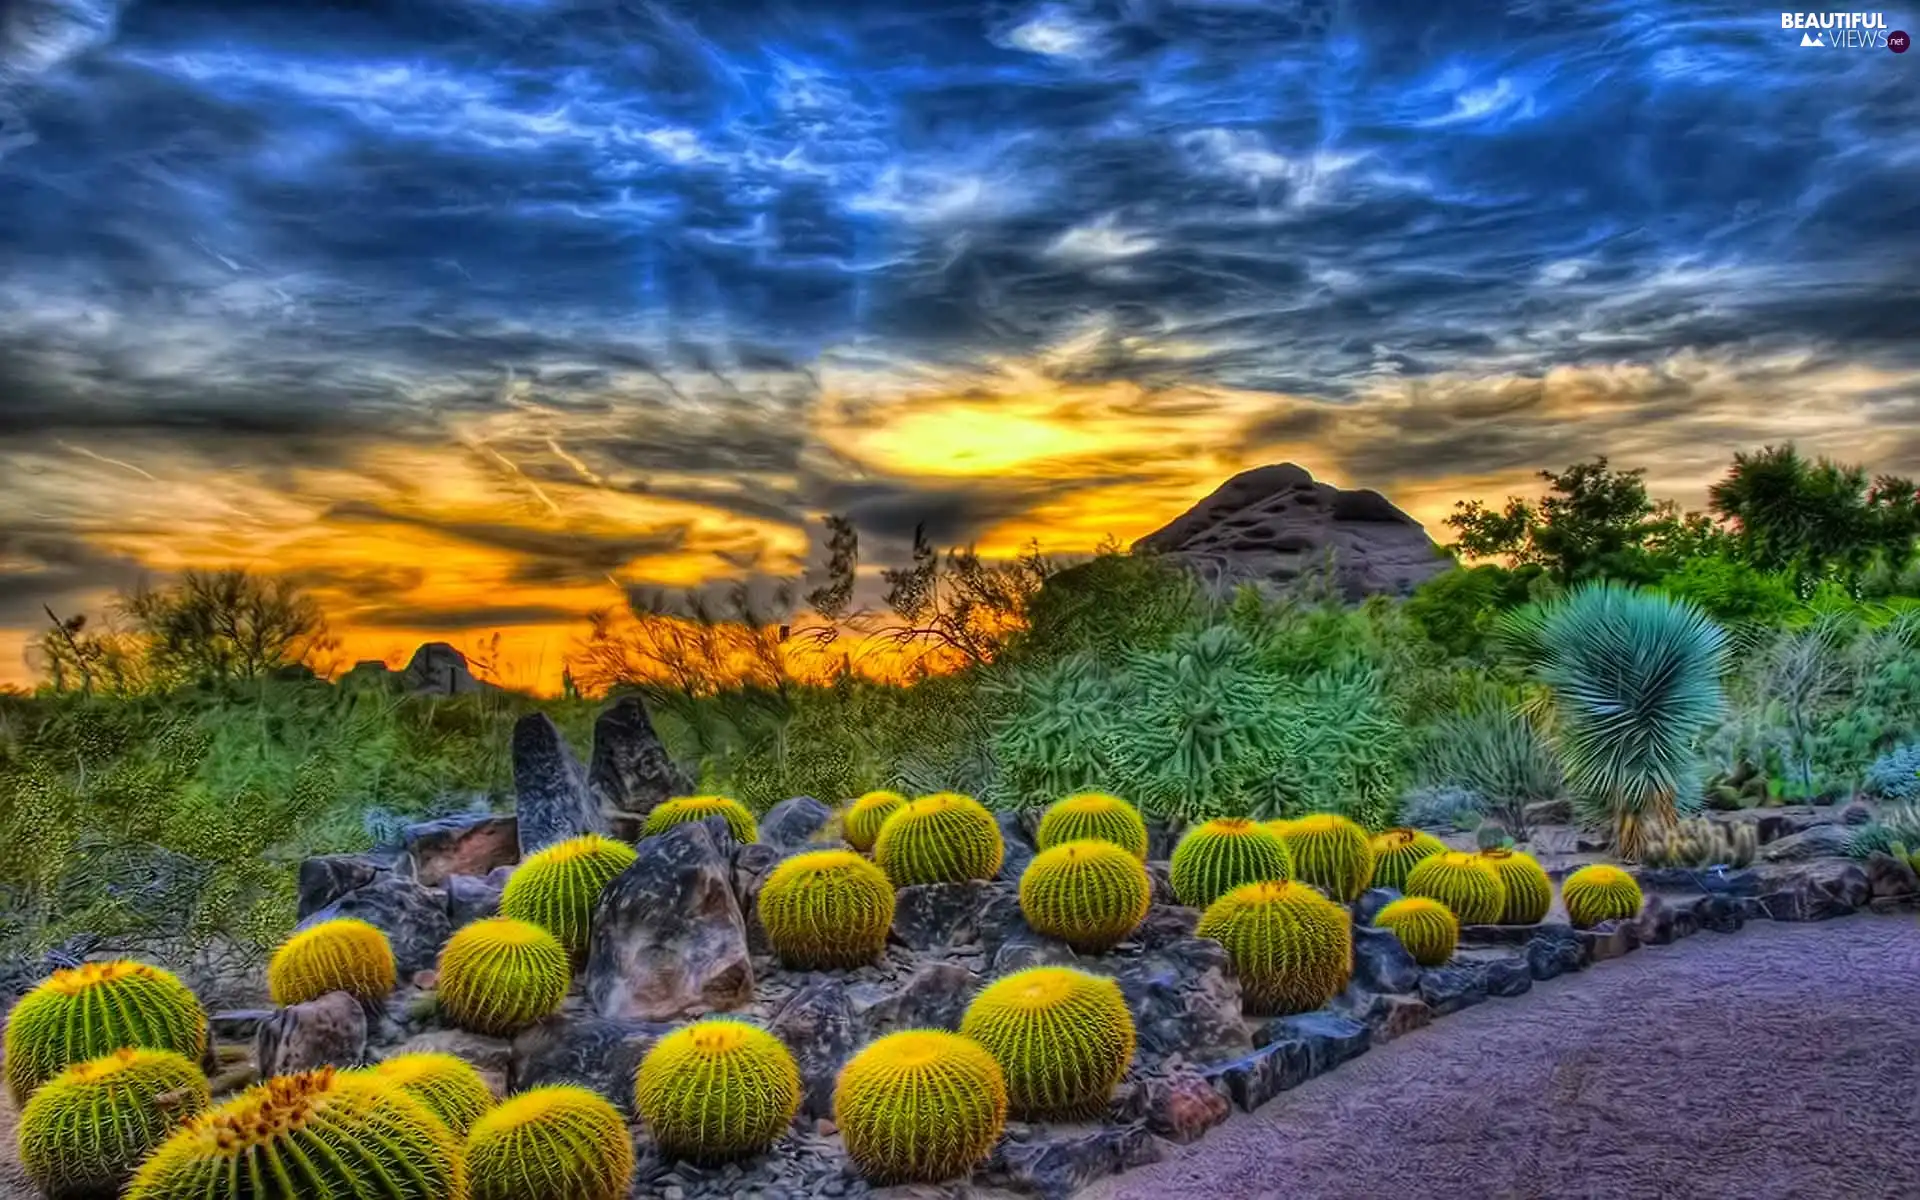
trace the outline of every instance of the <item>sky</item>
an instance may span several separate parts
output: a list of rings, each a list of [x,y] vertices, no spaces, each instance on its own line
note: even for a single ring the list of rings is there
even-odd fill
[[[1788,440],[1880,471],[1920,472],[1920,54],[1802,42],[1773,9],[1685,0],[870,2],[607,3],[596,0],[0,1],[0,683],[26,683],[25,640],[55,612],[97,612],[114,591],[197,565],[287,573],[322,599],[350,658],[403,659],[418,641],[501,638],[500,677],[550,687],[588,612],[643,590],[795,576],[817,557],[822,513],[850,515],[870,566],[900,559],[917,524],[942,543],[1069,552],[1150,533],[1240,468],[1294,460],[1331,483],[1378,488],[1435,532],[1456,499],[1534,492],[1533,472],[1600,455],[1646,469],[1654,492],[1695,505],[1735,451]],[[1885,13],[1887,29],[1920,28],[1912,9]]]

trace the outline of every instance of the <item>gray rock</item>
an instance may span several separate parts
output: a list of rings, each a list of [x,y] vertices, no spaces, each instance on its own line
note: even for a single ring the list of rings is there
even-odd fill
[[[606,886],[594,911],[584,991],[598,1015],[614,1020],[665,1021],[738,1008],[752,1001],[753,980],[744,919],[733,889],[730,859],[704,823],[682,825],[641,843],[637,861]]]
[[[985,1182],[1005,1186],[1049,1200],[1066,1200],[1094,1181],[1158,1160],[1158,1148],[1145,1120],[1120,1125],[1060,1126],[1019,1125],[1008,1128],[985,1169]]]
[[[524,716],[514,725],[511,747],[516,794],[517,833],[522,858],[554,843],[590,833],[606,834],[611,829],[588,788],[585,773],[561,731],[547,714],[537,711]]]
[[[440,886],[452,875],[483,876],[502,866],[511,867],[520,860],[516,818],[490,814],[464,814],[407,826],[401,834],[415,881],[426,886]]]
[[[914,885],[897,890],[895,913],[891,934],[892,939],[914,950],[925,952],[943,950],[972,943],[979,939],[979,919],[981,908],[994,889],[991,883],[971,879],[967,882]]]
[[[724,844],[731,849],[731,875],[732,885],[746,925],[749,949],[752,954],[770,953],[764,928],[757,916],[758,895],[767,878],[784,858],[782,851],[772,846],[757,842],[743,845],[733,842],[729,836],[716,836],[716,842]]]
[[[1370,1028],[1372,1045],[1382,1044],[1430,1024],[1434,1015],[1432,1009],[1422,1000],[1414,996],[1375,993],[1351,986],[1332,1006]]]
[[[846,987],[838,980],[822,980],[805,985],[782,1005],[769,1022],[768,1030],[782,1040],[793,1054],[803,1082],[803,1112],[810,1117],[830,1119],[833,1115],[833,1092],[840,1069],[856,1048],[853,1007]]]
[[[1534,982],[1529,961],[1524,955],[1509,955],[1492,958],[1483,963],[1483,977],[1486,994],[1491,997],[1509,998],[1529,992]]]
[[[467,875],[452,875],[445,883],[448,900],[448,913],[451,926],[456,930],[472,922],[497,915],[503,890],[513,867],[503,866],[493,870],[483,878]]]
[[[618,698],[597,717],[587,778],[590,791],[601,806],[642,817],[671,796],[691,794],[695,782],[672,761],[654,729],[641,696],[629,693]]]
[[[1181,831],[1172,823],[1147,816],[1144,820],[1148,834],[1148,853],[1147,857],[1150,862],[1166,862],[1170,860],[1173,850],[1179,839]]]
[[[440,952],[451,933],[446,892],[386,874],[365,885],[347,893],[300,922],[300,929],[337,918],[354,918],[368,922],[387,934],[402,978],[434,967]]]
[[[301,861],[297,874],[297,918],[304,918],[331,904],[345,894],[393,871],[400,858],[396,853],[376,853],[315,856]]]
[[[634,1082],[640,1062],[659,1039],[672,1030],[670,1025],[634,1021],[610,1020],[575,1011],[563,1011],[523,1031],[513,1039],[508,1084],[514,1094],[542,1086],[568,1083],[598,1092],[628,1116],[633,1114]]]
[[[1029,931],[1003,940],[992,957],[991,974],[997,977],[1016,971],[1038,966],[1076,966],[1080,957],[1065,943]]]
[[[1758,895],[1760,874],[1752,869],[1711,870],[1682,868],[1642,868],[1634,872],[1643,892],[1698,893],[1739,896]]]
[[[1372,992],[1407,994],[1418,991],[1421,971],[1419,967],[1396,936],[1390,930],[1357,923],[1352,929],[1353,947],[1354,981]]]
[[[783,801],[770,808],[758,824],[760,842],[777,849],[791,851],[808,848],[817,836],[832,820],[833,812],[827,805],[812,797],[800,796]]]
[[[1549,933],[1545,927],[1527,942],[1525,951],[1530,973],[1537,982],[1581,970],[1587,963],[1585,948],[1572,927],[1561,926]]]
[[[209,1032],[215,1040],[233,1041],[253,1040],[261,1025],[273,1019],[280,1010],[272,1008],[251,1008],[216,1012],[209,1015]]]
[[[1025,870],[1037,853],[1035,843],[1029,835],[1025,814],[1014,811],[1001,811],[996,813],[996,819],[1001,831],[1005,851],[1000,869],[996,877],[999,881],[1017,884]]]
[[[1421,975],[1419,995],[1436,1016],[1442,1016],[1482,1002],[1488,997],[1486,972],[1475,964],[1463,964],[1423,969]]]
[[[254,1051],[261,1078],[291,1074],[327,1066],[350,1068],[365,1063],[368,1038],[368,1020],[365,1008],[358,999],[344,992],[331,992],[312,1001],[284,1008],[259,1024],[254,1036]]]
[[[1146,864],[1152,888],[1151,901],[1154,906],[1177,906],[1182,903],[1171,885],[1170,863],[1163,861],[1150,861]]]
[[[1370,925],[1376,915],[1389,904],[1402,898],[1402,893],[1396,889],[1386,888],[1368,888],[1352,904],[1352,922],[1356,929]]]
[[[1864,862],[1870,898],[1877,900],[1911,900],[1920,894],[1920,877],[1910,863],[1881,852],[1874,852]]]
[[[1638,927],[1633,919],[1602,922],[1590,929],[1577,930],[1577,935],[1585,948],[1587,962],[1596,963],[1623,956],[1639,948]]]
[[[406,667],[399,673],[401,685],[411,694],[447,696],[477,694],[488,687],[471,674],[466,657],[457,648],[445,643],[425,643],[417,649]]]
[[[1768,843],[1761,848],[1760,857],[1766,862],[1794,862],[1818,857],[1841,856],[1846,853],[1854,832],[1841,824],[1818,824]]]
[[[1223,947],[1209,939],[1181,936],[1081,960],[1081,969],[1115,978],[1135,1018],[1140,1060],[1148,1062],[1174,1055],[1198,1064],[1245,1053],[1250,1043],[1241,1011],[1241,991]]]
[[[918,1028],[957,1030],[966,1008],[980,983],[976,976],[962,965],[945,960],[924,963],[903,981],[895,983],[861,983],[846,988],[858,1044],[864,1044],[889,1033]]]
[[[1254,1037],[1257,1046],[1288,1040],[1298,1040],[1307,1047],[1310,1074],[1319,1075],[1366,1052],[1371,1046],[1371,1031],[1364,1023],[1331,1010],[1323,1009],[1307,1013],[1278,1018],[1267,1022]]]
[[[1182,1070],[1174,1072],[1147,1076],[1142,1083],[1148,1126],[1155,1134],[1179,1144],[1191,1144],[1231,1115],[1232,1108],[1226,1097],[1198,1072]]]

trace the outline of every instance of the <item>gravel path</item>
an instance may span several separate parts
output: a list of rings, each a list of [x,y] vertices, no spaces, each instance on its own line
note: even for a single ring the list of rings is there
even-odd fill
[[[1671,947],[1650,948],[1440,1020],[1280,1096],[1256,1113],[1237,1116],[1176,1156],[1082,1192],[1089,1200],[1250,1200],[1261,1197],[1313,1200],[1555,1198],[1769,1200],[1869,1200],[1920,1197],[1920,1163],[1914,1138],[1920,1121],[1920,925],[1913,918],[1857,916],[1815,924],[1752,923],[1733,935],[1703,932]]]

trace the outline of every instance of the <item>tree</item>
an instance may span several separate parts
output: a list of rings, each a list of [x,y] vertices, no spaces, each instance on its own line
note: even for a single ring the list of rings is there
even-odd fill
[[[188,569],[176,582],[158,589],[144,588],[118,603],[143,645],[146,658],[156,678],[191,683],[211,683],[259,679],[279,667],[302,662],[333,644],[319,603],[287,578],[258,576],[238,567],[211,571]]]
[[[1614,471],[1605,456],[1575,465],[1558,474],[1542,470],[1539,476],[1551,486],[1548,495],[1534,502],[1511,496],[1502,510],[1492,510],[1478,500],[1459,502],[1446,522],[1458,534],[1453,548],[1474,558],[1504,558],[1510,567],[1540,566],[1563,586],[1595,577],[1645,582],[1659,575],[1660,560],[1687,536],[1700,537],[1704,534],[1705,519],[1681,515],[1673,504],[1657,504],[1648,496],[1641,469]]]
[[[1869,484],[1865,470],[1822,458],[1809,462],[1790,444],[1737,455],[1726,476],[1710,489],[1710,507],[1730,528],[1741,558],[1761,570],[1791,572],[1805,584],[1832,577],[1849,584],[1877,565],[1896,573],[1914,558],[1916,536],[1920,536],[1920,500],[1912,479],[1882,475]]]
[[[943,557],[926,536],[924,526],[916,526],[910,566],[881,570],[887,588],[885,602],[897,619],[874,630],[883,641],[912,652],[912,665],[922,669],[940,665],[970,666],[988,664],[1025,625],[1026,609],[1057,566],[1041,554],[1035,541],[1014,561],[997,563],[982,559],[973,547],[949,549]]]

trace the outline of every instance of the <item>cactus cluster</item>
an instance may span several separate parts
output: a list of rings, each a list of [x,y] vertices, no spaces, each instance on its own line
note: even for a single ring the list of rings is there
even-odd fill
[[[881,1184],[921,1182],[940,1183],[966,1174],[990,1155],[1004,1128],[1009,1103],[1004,1074],[994,1057],[971,1038],[936,1030],[910,1030],[881,1037],[860,1050],[841,1069],[834,1095],[834,1114],[847,1154],[868,1179]]]
[[[1035,840],[1036,847],[1042,851],[1071,841],[1098,839],[1118,845],[1143,862],[1148,855],[1148,834],[1143,818],[1133,806],[1115,796],[1098,792],[1085,792],[1069,796],[1050,806],[1041,817]]]
[[[842,818],[842,830],[845,841],[856,850],[865,853],[871,851],[880,829],[887,818],[907,804],[906,797],[895,791],[875,790],[865,793],[848,806]]]
[[[1494,924],[1500,921],[1506,907],[1506,891],[1499,874],[1489,860],[1477,853],[1447,851],[1429,856],[1418,862],[1409,873],[1403,889],[1408,896],[1422,896],[1439,901],[1452,911],[1462,924],[1473,925]]]
[[[454,933],[443,949],[438,964],[437,998],[441,1011],[457,1026],[481,1034],[508,1036],[558,1010],[571,984],[571,965],[566,951],[551,933],[531,923],[500,917],[473,922]]]
[[[717,1163],[763,1152],[787,1131],[801,1104],[802,1087],[797,1065],[784,1043],[766,1031],[740,1021],[712,1019],[691,1024],[663,1037],[644,1058],[636,1076],[635,1105],[663,1154],[703,1164]]]
[[[1444,965],[1451,957],[1458,943],[1459,923],[1453,912],[1440,902],[1423,897],[1406,897],[1385,905],[1374,917],[1373,924],[1392,932],[1416,963],[1429,967]]]
[[[1170,864],[1170,883],[1181,904],[1204,909],[1234,889],[1252,883],[1282,881],[1292,879],[1292,862],[1285,842],[1266,827],[1244,818],[1216,818],[1188,831],[1175,847]]]
[[[466,1142],[466,1162],[473,1200],[627,1200],[636,1166],[633,1145],[624,1119],[614,1106],[598,1094],[580,1087],[560,1085],[535,1088],[521,1093],[495,1107],[474,1124]]]
[[[354,1073],[406,1091],[446,1124],[457,1137],[464,1140],[474,1123],[495,1105],[496,1099],[490,1087],[470,1063],[452,1054],[421,1052],[397,1055]]]
[[[377,1002],[392,993],[398,979],[395,958],[386,934],[367,922],[348,917],[321,922],[294,934],[278,948],[270,960],[267,971],[270,996],[275,1005],[288,1006],[307,1002],[333,991],[342,991],[368,1002]]]
[[[1643,900],[1638,882],[1628,873],[1610,865],[1594,864],[1577,870],[1564,881],[1561,894],[1571,925],[1586,929],[1607,920],[1630,919],[1638,915]]]
[[[1530,855],[1510,849],[1490,849],[1482,851],[1480,856],[1492,866],[1504,889],[1504,903],[1498,923],[1504,925],[1532,925],[1544,920],[1552,905],[1553,895],[1552,883],[1543,867]]]
[[[972,798],[955,793],[938,793],[917,798],[888,817],[881,827],[873,847],[873,859],[896,887],[991,878],[998,872],[1004,857],[1004,842],[995,816]]]
[[[1143,862],[1126,849],[1105,839],[1086,839],[1061,843],[1036,855],[1021,876],[1018,900],[1028,924],[1037,932],[1066,942],[1075,949],[1087,953],[1102,953],[1127,938],[1145,918],[1150,907],[1152,885]]]
[[[157,1149],[137,1171],[124,1200],[465,1200],[468,1192],[460,1145],[448,1127],[408,1093],[359,1074],[322,1070],[270,1079],[231,1101],[188,1122]]]
[[[960,1033],[975,1040],[991,1054],[1002,1070],[1013,1114],[1031,1120],[1091,1118],[1101,1114],[1132,1061],[1136,1038],[1134,1023],[1118,985],[1111,979],[1061,967],[1037,967],[1009,974],[980,991],[964,1014]]]
[[[1649,832],[1643,835],[1640,858],[1646,865],[1660,867],[1704,867],[1718,865],[1745,867],[1753,862],[1759,850],[1758,827],[1751,821],[1717,822],[1702,818],[1681,819],[1669,832]]]
[[[1349,912],[1303,883],[1265,882],[1246,885],[1222,896],[1203,912],[1195,935],[1219,941],[1227,951],[1241,982],[1244,1005],[1251,1015],[1286,1015],[1321,1007],[1344,989],[1352,972],[1352,933]]]
[[[124,1049],[70,1067],[35,1090],[19,1117],[18,1144],[22,1166],[36,1185],[54,1198],[117,1195],[141,1162],[183,1122],[203,1112],[210,1103],[208,1085],[197,1066],[169,1050]]]
[[[851,968],[871,963],[883,953],[895,909],[895,892],[884,871],[858,853],[841,849],[801,853],[782,862],[766,879],[755,905],[770,946],[789,969],[804,970]]]
[[[126,1048],[168,1050],[197,1063],[207,1047],[208,1029],[206,1014],[193,993],[173,975],[155,966],[118,959],[57,971],[24,996],[9,1014],[4,1037],[6,1077],[15,1102],[22,1105],[38,1086],[71,1066]]]
[[[1278,831],[1289,852],[1294,879],[1320,888],[1336,901],[1350,902],[1366,889],[1373,875],[1373,855],[1368,834],[1361,826],[1337,814],[1315,813],[1283,823],[1283,830]]]
[[[638,854],[632,846],[600,835],[590,834],[552,844],[524,860],[510,875],[500,898],[500,915],[534,924],[549,931],[571,955],[585,954],[594,907],[605,886],[635,862]]]
[[[721,817],[735,840],[743,844],[755,843],[758,839],[757,824],[750,811],[737,801],[721,795],[705,794],[671,798],[657,806],[649,813],[641,831],[641,838],[656,836],[680,824],[702,821],[715,816]]]
[[[1407,876],[1416,865],[1429,856],[1446,852],[1448,848],[1444,842],[1421,830],[1401,827],[1389,829],[1373,837],[1370,842],[1374,863],[1370,886],[1404,891]]]

